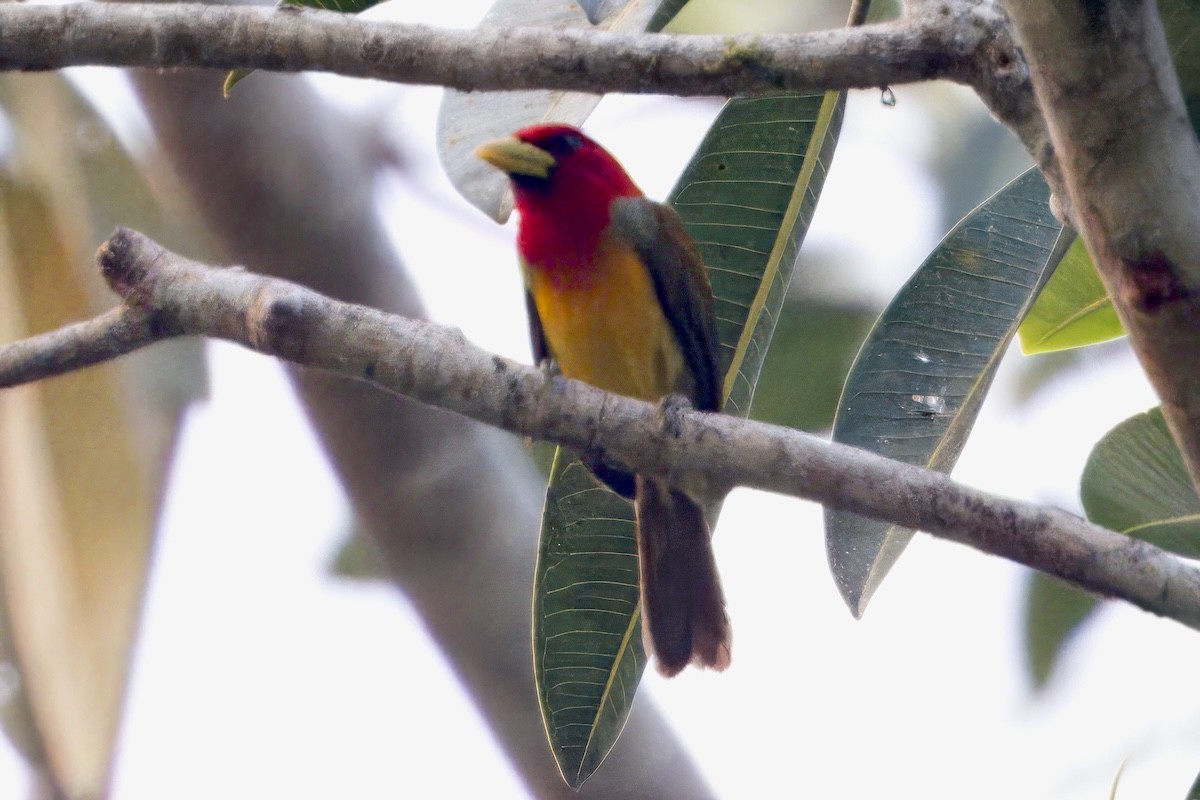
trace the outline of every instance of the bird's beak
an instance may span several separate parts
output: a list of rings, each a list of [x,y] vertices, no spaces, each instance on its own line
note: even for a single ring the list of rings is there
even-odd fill
[[[534,145],[512,138],[487,141],[474,152],[477,157],[510,175],[535,178],[544,180],[549,178],[551,170],[556,166],[556,160],[550,153]]]

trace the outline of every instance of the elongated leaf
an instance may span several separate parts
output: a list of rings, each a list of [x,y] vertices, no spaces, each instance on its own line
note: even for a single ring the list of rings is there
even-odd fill
[[[833,439],[907,462],[949,472],[961,452],[1002,356],[1037,291],[1066,251],[1070,239],[1049,209],[1049,190],[1036,169],[1030,169],[970,214],[951,231],[889,305],[866,340],[846,381],[833,431]],[[845,512],[826,509],[826,547],[835,580],[854,616],[861,616],[871,596],[911,538],[914,531]]]
[[[1156,408],[1123,421],[1101,439],[1090,454],[1081,479],[1081,498],[1088,518],[1093,522],[1191,558],[1200,557],[1200,499],[1192,485],[1177,446],[1167,429],[1161,410]]]
[[[498,222],[505,221],[513,209],[506,176],[474,157],[474,150],[482,141],[503,136],[528,125],[548,121],[581,124],[599,103],[600,96],[587,93],[537,90],[512,92],[446,92],[439,111],[437,140],[439,156],[446,174],[463,197]],[[593,0],[589,3],[547,3],[540,0],[498,0],[481,22],[479,27],[528,26],[560,28],[577,27],[633,31],[646,30],[663,0]]]
[[[726,412],[747,413],[769,341],[835,145],[844,106],[841,95],[809,93],[730,101],[723,110],[672,193],[672,200],[700,249],[713,284],[722,354],[730,365],[725,384]],[[635,523],[631,504],[599,486],[572,454],[559,451],[548,487],[534,588],[534,673],[549,739],[566,782],[577,788],[600,765],[623,727],[646,659],[641,643]]]
[[[1111,340],[1125,334],[1106,289],[1100,279],[1081,238],[1076,239],[1040,293],[1019,329],[1021,348],[1028,355],[1074,348]]]

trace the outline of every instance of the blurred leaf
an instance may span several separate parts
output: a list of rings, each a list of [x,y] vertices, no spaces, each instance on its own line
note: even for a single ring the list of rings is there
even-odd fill
[[[1101,439],[1090,454],[1081,479],[1081,498],[1088,520],[1190,558],[1200,557],[1200,498],[1191,483],[1181,455],[1167,428],[1160,407],[1124,420]]]
[[[329,571],[338,577],[366,581],[385,580],[387,576],[383,561],[371,535],[363,527],[361,522],[357,519],[342,539],[329,566]]]
[[[1125,335],[1107,291],[1096,272],[1082,239],[1077,237],[1039,295],[1019,329],[1022,352],[1029,355],[1079,347],[1106,341]]]
[[[70,797],[99,797],[104,788],[119,714],[129,648],[133,640],[150,544],[152,497],[132,444],[119,392],[109,369],[79,372],[47,383],[6,391],[3,397],[4,469],[0,469],[0,504],[7,512],[0,520],[0,559],[11,627],[37,725],[54,774]],[[38,191],[9,189],[4,204],[10,257],[4,259],[6,294],[23,302],[8,318],[29,320],[29,330],[44,330],[87,315],[86,302],[72,273],[72,260]]]
[[[1039,572],[1030,572],[1026,585],[1024,624],[1027,666],[1034,689],[1044,689],[1052,675],[1064,646],[1099,604],[1099,599],[1062,581]]]
[[[1188,792],[1185,800],[1200,800],[1200,776],[1199,774],[1193,783]]]
[[[47,760],[56,785],[69,797],[88,798],[104,796],[138,619],[156,512],[181,409],[203,381],[202,363],[191,359],[192,376],[162,393],[163,384],[134,365],[151,360],[132,358],[0,393],[0,570],[6,626],[21,678],[3,708],[4,728],[28,757]],[[113,151],[95,145],[116,140],[91,135],[104,126],[58,76],[47,75],[0,81],[0,102],[14,128],[13,170],[0,179],[0,341],[7,341],[93,315],[115,304],[90,259],[97,238],[89,205],[91,166]],[[105,196],[119,203],[145,190],[127,157],[123,157],[125,180]],[[32,746],[21,738],[34,734]]]
[[[1190,118],[1194,129],[1200,134],[1200,35],[1200,4],[1192,0],[1159,0],[1158,7]]]
[[[600,99],[600,95],[546,90],[507,92],[462,92],[446,90],[439,110],[437,138],[439,158],[450,181],[465,199],[499,222],[505,221],[513,208],[506,176],[474,156],[474,151],[483,141],[508,135],[525,126],[547,121],[580,124],[588,117]],[[583,7],[573,2],[549,3],[538,0],[498,0],[480,23],[480,28],[518,26],[561,28],[590,27],[605,30],[644,31],[663,0],[594,0]]]
[[[288,7],[295,8],[308,8],[339,13],[356,14],[380,4],[384,0],[277,0],[276,9]],[[234,86],[258,70],[240,68],[231,70],[227,74],[222,87],[224,97],[229,98]]]
[[[316,9],[339,13],[354,14],[358,13],[378,5],[383,0],[278,0],[278,8],[288,7]]]
[[[813,433],[827,430],[833,423],[842,384],[863,339],[870,330],[878,313],[855,308],[839,307],[812,301],[789,302],[784,303],[756,391],[751,418]]]
[[[846,381],[833,431],[833,440],[867,449],[898,460],[949,472],[965,443],[999,363],[1033,297],[1067,248],[1068,240],[1049,209],[1049,190],[1036,169],[1030,169],[972,212],[943,240],[889,305],[864,344]],[[870,598],[913,535],[914,531],[839,510],[826,509],[826,545],[835,580],[854,616],[861,616]]]
[[[725,106],[675,187],[671,200],[698,246],[712,280],[723,361],[731,364],[725,380],[726,412],[746,415],[800,246],[819,196],[840,128],[844,104],[841,94],[808,93],[732,100]],[[578,788],[605,758],[624,724],[646,659],[640,642],[635,522],[631,504],[600,487],[573,455],[559,451],[548,487],[534,588],[534,654],[535,676],[546,728],[562,774],[570,786]]]

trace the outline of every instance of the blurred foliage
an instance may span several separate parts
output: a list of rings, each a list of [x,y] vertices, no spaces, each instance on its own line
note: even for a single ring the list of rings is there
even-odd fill
[[[149,559],[154,523],[183,407],[205,389],[200,343],[178,341],[114,362],[4,392],[0,397],[0,567],[5,640],[0,649],[13,658],[3,666],[7,692],[2,714],[5,730],[23,754],[64,794],[85,800],[105,793]],[[138,219],[163,230],[181,230],[178,224],[166,224],[135,164],[91,107],[84,103],[60,75],[0,77],[0,106],[12,137],[0,173],[0,339],[7,341],[88,317],[117,304],[91,260],[93,248],[115,223]]]
[[[1053,674],[1065,646],[1100,602],[1098,598],[1055,578],[1036,572],[1029,572],[1024,590],[1025,602],[1023,620],[1026,655],[1026,666],[1032,686],[1039,690],[1045,688]]]
[[[1200,37],[1196,36],[1200,28],[1200,4],[1194,0],[1159,0],[1158,7],[1162,19],[1190,118],[1194,127],[1200,133]]]
[[[843,382],[858,350],[878,315],[876,310],[835,306],[811,300],[792,300],[785,302],[775,330],[772,346],[766,358],[750,414],[751,418],[811,432],[825,431],[832,426]]]
[[[340,540],[328,567],[328,571],[338,577],[363,581],[385,580],[388,576],[384,567],[385,563],[370,533],[364,529],[362,521],[356,519]]]

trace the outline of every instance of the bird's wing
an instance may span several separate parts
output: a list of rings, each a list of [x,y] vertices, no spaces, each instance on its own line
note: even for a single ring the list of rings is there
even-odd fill
[[[552,357],[545,336],[532,291],[526,288],[525,296],[531,344],[535,364],[540,365]]]
[[[614,204],[611,223],[614,234],[622,240],[631,242],[650,273],[658,300],[673,331],[695,383],[695,396],[690,399],[699,410],[716,411],[722,406],[722,377],[719,365],[718,342],[712,290],[703,262],[679,215],[670,207],[641,197],[619,199]]]

